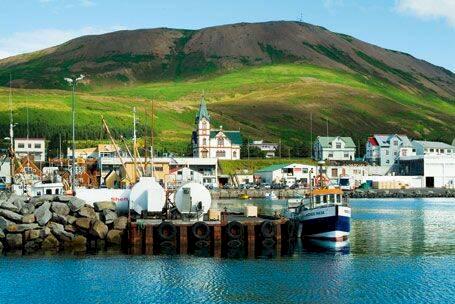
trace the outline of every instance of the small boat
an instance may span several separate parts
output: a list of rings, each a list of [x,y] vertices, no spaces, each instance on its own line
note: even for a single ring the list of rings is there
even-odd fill
[[[247,195],[249,194],[244,193],[242,194],[240,194],[239,197],[241,199],[246,199],[244,200],[251,198]]]
[[[292,198],[289,198],[287,202],[289,207],[296,207],[300,205],[303,202],[304,198],[305,197],[299,194]]]
[[[276,194],[274,194],[276,193],[272,191],[272,192],[265,193],[264,199],[265,198],[267,200],[278,200],[278,198]]]

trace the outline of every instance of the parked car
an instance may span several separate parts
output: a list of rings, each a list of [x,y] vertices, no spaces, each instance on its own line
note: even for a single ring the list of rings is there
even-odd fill
[[[271,189],[271,185],[267,183],[262,183],[261,186],[261,188],[266,189]]]

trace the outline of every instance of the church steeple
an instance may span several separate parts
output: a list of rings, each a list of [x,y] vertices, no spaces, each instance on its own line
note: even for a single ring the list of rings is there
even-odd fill
[[[203,94],[201,97],[201,99],[199,109],[198,114],[197,112],[195,123],[198,124],[199,122],[203,117],[207,119],[208,122],[210,122],[210,116],[207,109],[205,99]]]

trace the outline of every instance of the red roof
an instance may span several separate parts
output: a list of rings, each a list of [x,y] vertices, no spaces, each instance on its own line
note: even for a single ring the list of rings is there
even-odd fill
[[[369,143],[374,146],[378,146],[379,145],[377,141],[374,137],[369,137],[368,140]]]

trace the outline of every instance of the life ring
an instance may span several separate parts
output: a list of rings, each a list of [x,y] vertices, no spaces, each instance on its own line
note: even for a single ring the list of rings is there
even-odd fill
[[[234,239],[240,239],[243,235],[243,226],[240,222],[236,221],[231,221],[233,222],[229,222],[226,227],[226,232],[229,238]]]
[[[275,234],[275,227],[272,221],[266,220],[261,225],[261,232],[264,238],[270,238],[274,236]]]
[[[177,230],[175,226],[170,222],[162,222],[158,227],[158,234],[161,239],[166,240],[172,240],[176,236]]]
[[[210,233],[210,227],[204,222],[196,222],[192,227],[192,233],[195,238],[200,240],[204,240],[209,237]]]

